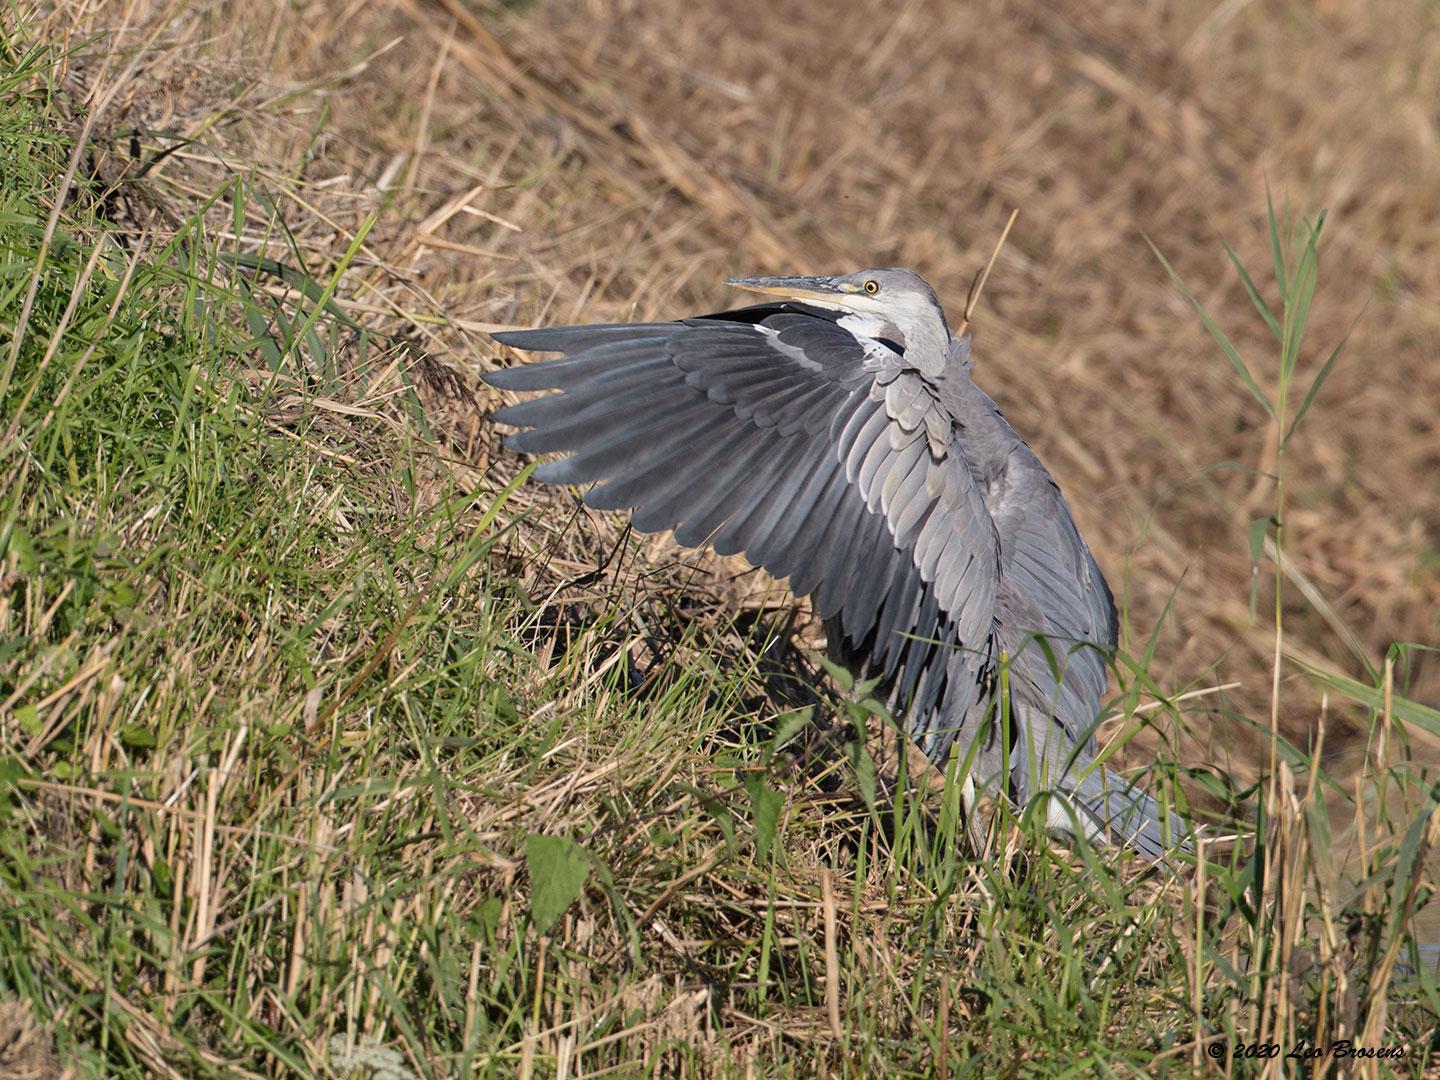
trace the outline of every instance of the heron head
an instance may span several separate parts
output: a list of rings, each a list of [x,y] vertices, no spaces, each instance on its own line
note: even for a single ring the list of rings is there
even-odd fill
[[[909,270],[897,268],[875,268],[837,276],[731,278],[726,284],[749,291],[791,299],[860,316],[865,325],[878,328],[877,336],[895,336],[907,350],[921,344],[943,348],[949,337],[943,310],[934,291],[920,276]]]

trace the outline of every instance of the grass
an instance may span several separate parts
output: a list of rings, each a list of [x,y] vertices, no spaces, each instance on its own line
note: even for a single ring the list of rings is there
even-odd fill
[[[963,838],[954,775],[937,792],[886,774],[884,719],[838,689],[840,755],[770,694],[775,628],[743,607],[716,619],[698,592],[643,588],[625,568],[634,548],[570,575],[551,506],[525,502],[524,470],[461,468],[423,410],[423,366],[399,335],[371,332],[342,305],[367,273],[367,233],[404,208],[386,205],[320,253],[293,243],[285,260],[256,258],[300,232],[263,179],[237,171],[165,229],[118,225],[112,191],[70,142],[56,54],[11,32],[0,87],[0,323],[6,347],[0,390],[0,813],[0,1001],[44,1027],[39,1043],[0,1045],[0,1066],[69,1067],[91,1076],[946,1075],[1299,1074],[1309,1065],[1282,1055],[1300,1043],[1404,1047],[1406,1056],[1361,1068],[1412,1076],[1434,1066],[1440,989],[1413,947],[1415,919],[1433,893],[1438,792],[1413,749],[1436,715],[1393,691],[1393,657],[1367,682],[1328,680],[1369,719],[1369,763],[1353,791],[1316,765],[1323,747],[1292,747],[1271,714],[1249,720],[1275,747],[1263,784],[1197,771],[1187,789],[1224,797],[1228,819],[1256,840],[1207,846],[1203,871],[1159,876],[1125,860],[1051,845],[1033,820],[1002,814],[978,851]],[[1277,333],[1278,398],[1263,399],[1263,372],[1234,356],[1282,433],[1318,265],[1318,225],[1290,245],[1272,214],[1281,316],[1243,279]],[[1117,662],[1114,714],[1125,732],[1185,724],[1188,692],[1151,675],[1159,631]],[[1256,563],[1274,552],[1277,648],[1285,630],[1282,532],[1258,537]]]

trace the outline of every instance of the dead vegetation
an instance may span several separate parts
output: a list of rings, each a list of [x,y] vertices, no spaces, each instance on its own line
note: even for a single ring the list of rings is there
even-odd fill
[[[1333,343],[1370,302],[1291,462],[1288,569],[1298,599],[1286,613],[1290,648],[1317,667],[1353,673],[1397,642],[1440,638],[1440,222],[1440,24],[1417,2],[1379,20],[1362,4],[1035,5],[999,0],[965,10],[912,1],[894,9],[748,1],[699,9],[676,0],[520,7],[460,0],[198,6],[106,0],[56,4],[25,33],[61,43],[104,29],[113,52],[86,50],[65,73],[77,120],[114,86],[92,133],[108,216],[139,236],[165,236],[238,176],[276,209],[240,224],[225,199],[205,211],[214,238],[323,283],[350,252],[334,298],[356,327],[326,341],[345,369],[270,402],[265,423],[291,431],[319,383],[336,438],[312,426],[302,436],[381,475],[383,455],[419,426],[429,449],[414,492],[394,491],[395,507],[433,497],[444,483],[493,492],[520,470],[483,417],[495,399],[473,376],[499,357],[485,330],[555,321],[660,318],[728,303],[719,280],[734,273],[911,265],[934,283],[955,317],[1012,209],[1021,211],[975,320],[979,378],[1056,474],[1127,611],[1136,652],[1175,593],[1151,675],[1176,690],[1238,684],[1195,699],[1185,757],[1252,777],[1264,762],[1264,737],[1236,720],[1268,710],[1272,630],[1250,614],[1249,522],[1270,512],[1273,454],[1258,414],[1143,244],[1152,236],[1244,351],[1265,349],[1265,330],[1222,257],[1221,238],[1261,262],[1265,185],[1333,215],[1311,340]],[[470,986],[518,918],[510,899],[521,874],[515,831],[580,833],[624,887],[634,920],[663,956],[642,980],[596,980],[595,963],[630,964],[624,928],[588,902],[562,918],[553,955],[522,950],[554,991],[510,1006],[530,1022],[502,1066],[579,1074],[613,1064],[613,1034],[581,1041],[605,1017],[639,1017],[627,1040],[661,1067],[721,1072],[783,1057],[828,1062],[835,1006],[800,994],[759,1018],[746,1012],[722,962],[739,942],[774,939],[779,982],[836,987],[838,946],[868,987],[892,987],[870,1016],[877,1029],[966,1020],[988,1003],[958,991],[907,991],[976,964],[996,929],[954,904],[936,916],[928,878],[897,894],[856,873],[837,906],[818,868],[882,857],[852,797],[809,786],[784,808],[793,868],[767,880],[754,866],[722,867],[723,819],[676,793],[732,766],[680,755],[634,791],[617,788],[615,774],[666,759],[642,734],[613,746],[582,731],[530,773],[455,802],[487,849],[447,885],[395,896],[379,917],[360,875],[346,879],[343,817],[302,818],[313,846],[292,921],[264,913],[293,936],[281,982],[291,992],[317,981],[314,960],[373,949],[376,969],[409,947],[395,935],[437,902],[471,912]],[[577,511],[572,496],[521,485],[502,509],[510,559],[530,603],[620,610],[613,622],[548,636],[517,700],[572,678],[546,714],[641,718],[610,697],[609,665],[689,655],[693,630],[727,635],[740,659],[745,617],[779,601],[760,575],[625,534],[621,521]],[[226,799],[223,779],[187,801],[169,837],[217,894],[184,933],[186,954],[249,919],[230,871],[246,862],[237,837],[200,833]],[[1137,932],[1052,868],[1068,916],[1119,951]],[[374,988],[334,991],[317,980],[320,1003],[347,1011],[354,1035],[389,1035]],[[346,718],[343,697],[253,701],[315,732]],[[1287,670],[1285,729],[1303,743],[1319,712],[1319,693]],[[1440,663],[1414,652],[1396,677],[1411,699],[1440,703]],[[1133,979],[1161,984],[1181,945],[1164,941],[1130,955]],[[1333,713],[1326,748],[1343,781],[1366,750]],[[926,911],[953,954],[914,953],[906,921]],[[1126,1031],[1159,1026],[1171,1005],[1158,988],[1133,1003]],[[1122,882],[1123,909],[1154,919],[1153,882]],[[248,280],[278,301],[303,290],[297,279],[263,269]],[[156,1069],[173,1047],[135,1018],[140,1058]],[[326,795],[324,783],[296,765],[286,807]],[[413,656],[389,655],[379,633],[364,641],[398,682]],[[403,864],[428,879],[438,855],[421,848]],[[173,1004],[186,975],[176,969],[152,990]],[[305,1061],[322,1061],[323,1033],[306,1033]],[[837,1067],[929,1062],[902,1054]],[[270,999],[254,1007],[279,1026],[283,1006]],[[344,922],[361,909],[371,921],[353,938]],[[174,761],[161,788],[175,791],[185,771]],[[422,808],[412,823],[423,837],[437,824]],[[971,875],[958,891],[998,888]],[[631,844],[637,819],[656,831]]]
[[[406,0],[349,10],[322,2],[282,14],[213,4],[167,28],[164,40],[188,44],[156,57],[103,124],[114,132],[140,129],[147,156],[196,138],[147,171],[148,191],[199,196],[228,168],[274,170],[302,249],[330,253],[380,203],[390,206],[347,282],[347,310],[405,336],[464,380],[496,354],[480,334],[487,327],[580,319],[655,318],[724,304],[720,279],[734,272],[898,264],[920,268],[957,310],[1012,207],[1021,212],[975,326],[981,378],[1059,477],[1108,574],[1124,592],[1135,632],[1146,634],[1177,591],[1157,662],[1181,683],[1241,682],[1210,705],[1247,714],[1268,695],[1269,635],[1249,615],[1248,523],[1267,512],[1273,449],[1256,436],[1261,421],[1142,244],[1153,236],[1245,352],[1260,351],[1266,331],[1218,253],[1225,238],[1249,261],[1262,255],[1265,182],[1301,207],[1330,207],[1332,229],[1312,340],[1337,341],[1367,302],[1344,364],[1315,408],[1317,430],[1296,456],[1289,571],[1323,600],[1292,610],[1296,653],[1329,669],[1355,671],[1357,648],[1374,660],[1394,641],[1435,641],[1440,600],[1440,430],[1437,211],[1424,178],[1440,176],[1440,78],[1433,13],[1415,4],[1371,20],[1361,4],[1328,3],[1303,12],[1268,4],[1066,7],[990,2],[959,16],[938,3],[814,12],[801,3],[718,5],[619,3],[504,11],[451,0]],[[430,396],[460,456],[484,471],[496,446],[467,392]],[[1202,715],[1191,754],[1245,771],[1253,742],[1223,719],[1215,739]],[[1427,654],[1413,654],[1401,680],[1419,701],[1440,700],[1440,674]],[[1287,692],[1287,725],[1297,737],[1313,722],[1315,698],[1300,685]],[[161,14],[132,5],[133,43]]]

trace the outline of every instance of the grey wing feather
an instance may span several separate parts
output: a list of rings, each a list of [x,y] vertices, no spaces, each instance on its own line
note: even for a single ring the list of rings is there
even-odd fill
[[[1117,639],[1117,619],[1112,595],[1053,478],[986,395],[972,383],[963,364],[941,391],[964,433],[967,457],[995,522],[1002,548],[1001,586],[997,596],[998,645],[1011,655],[1010,683],[1012,711],[1018,719],[1014,785],[1022,803],[1045,789],[1063,801],[1073,824],[1065,825],[1052,816],[1050,823],[1095,840],[1129,846],[1152,860],[1163,860],[1179,841],[1184,847],[1191,833],[1178,816],[1164,812],[1152,796],[1092,760],[1095,748],[1093,730],[1107,684],[1107,661]],[[1031,639],[1038,634],[1049,644],[1050,656]]]
[[[671,530],[687,546],[709,541],[720,553],[740,552],[778,577],[788,577],[797,596],[813,593],[817,613],[880,673],[892,678],[898,705],[912,704],[911,725],[933,750],[954,740],[941,724],[956,728],[980,692],[979,671],[989,664],[999,563],[998,536],[935,390],[896,354],[881,357],[826,319],[788,311],[754,322],[726,322],[723,317],[629,326],[572,327],[496,334],[496,339],[520,349],[565,351],[566,357],[491,373],[485,381],[508,390],[558,389],[560,393],[497,410],[496,419],[525,429],[508,440],[517,450],[566,454],[542,466],[536,477],[549,482],[594,483],[584,501],[600,509],[634,509],[634,525],[642,531]],[[943,696],[948,719],[938,716]]]
[[[1076,743],[1087,738],[1107,686],[1107,663],[1117,632],[1113,598],[1053,479],[1022,443],[1007,468],[1005,496],[994,510],[1003,545],[1002,563],[1008,597],[1000,605],[1001,631],[1029,688],[1041,696],[1031,704],[1048,706]],[[1042,649],[1024,644],[1026,635],[1044,634],[1061,669],[1059,682]]]
[[[1073,786],[1066,785],[1078,811],[1088,818],[1082,825],[1090,835],[1102,838],[1109,843],[1131,847],[1152,861],[1162,860],[1180,843],[1188,844],[1190,833],[1184,822],[1174,813],[1167,813],[1152,796],[1115,773],[1102,767],[1092,768],[1083,774]]]

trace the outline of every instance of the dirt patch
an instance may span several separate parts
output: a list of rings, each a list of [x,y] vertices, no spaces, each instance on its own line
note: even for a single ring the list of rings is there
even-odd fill
[[[54,1051],[52,1035],[46,1028],[36,1022],[25,1003],[18,1001],[0,1002],[0,1074],[12,1080],[71,1080],[75,1075],[74,1070],[62,1069]]]

